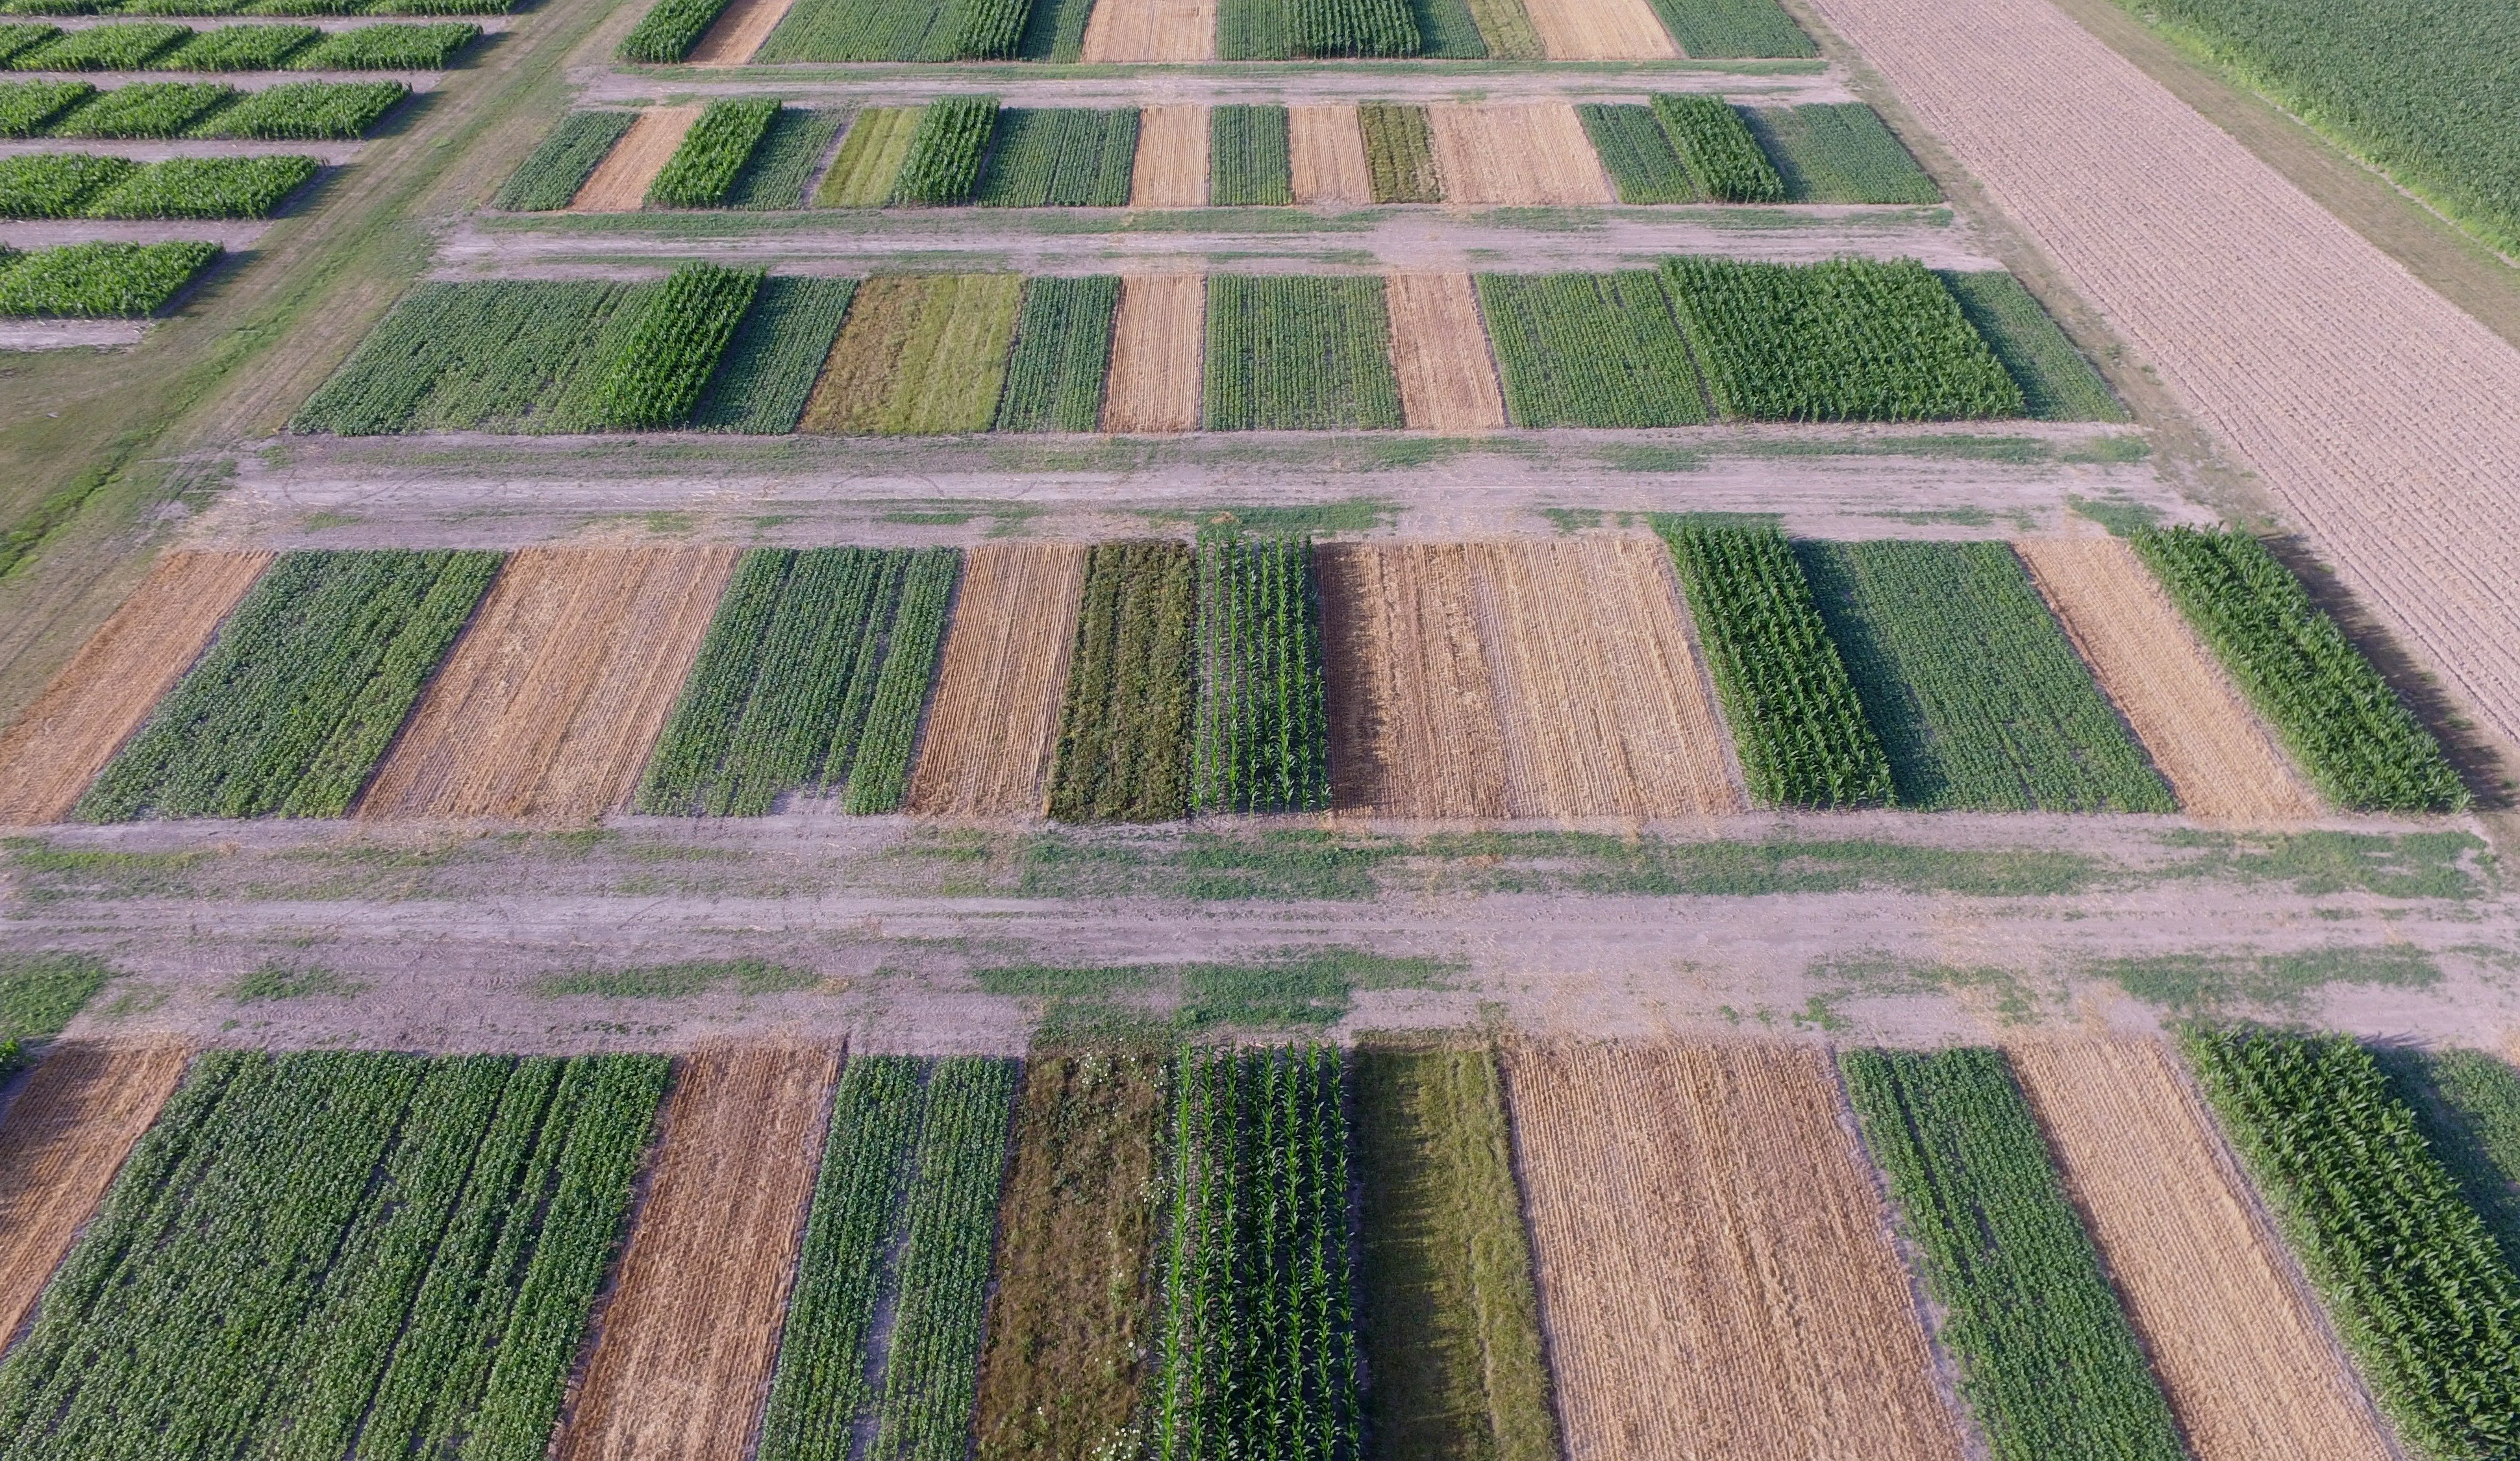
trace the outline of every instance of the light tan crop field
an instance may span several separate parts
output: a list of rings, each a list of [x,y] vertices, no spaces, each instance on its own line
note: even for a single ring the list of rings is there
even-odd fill
[[[557,1449],[561,1461],[693,1461],[747,1454],[770,1382],[838,1060],[832,1049],[703,1048],[683,1061],[667,1111],[653,1176],[603,1314],[596,1346]]]
[[[1826,1053],[1805,1045],[1520,1047],[1509,1052],[1508,1083],[1569,1461],[1730,1461],[1959,1458],[1960,1433],[1933,1382],[1924,1332],[1875,1191],[1846,1124]]]
[[[1372,187],[1356,105],[1294,105],[1287,108],[1292,193],[1297,205],[1370,205],[1372,201]]]
[[[1470,277],[1465,274],[1396,274],[1386,279],[1394,367],[1403,406],[1404,423],[1409,429],[1457,434],[1503,430],[1508,423],[1501,388]]]
[[[686,106],[645,109],[574,196],[567,210],[577,212],[633,211],[643,207],[649,188],[669,160],[702,109]]]
[[[1155,62],[1201,62],[1217,58],[1217,0],[1102,0],[1093,7],[1082,42],[1080,60],[1085,64]]]
[[[1572,105],[1554,102],[1464,105],[1439,104],[1428,107],[1433,155],[1444,200],[1448,205],[1552,205],[1616,203],[1616,194]]]
[[[2182,809],[2201,819],[2248,822],[2297,821],[2317,815],[2319,804],[2256,714],[2143,564],[2117,538],[2025,539],[2014,546],[2073,643],[2176,793]]]
[[[1525,0],[1531,25],[1538,33],[1547,58],[1553,61],[1680,59],[1682,52],[1646,0]]]
[[[741,553],[735,548],[651,548],[612,550],[532,548],[513,554],[365,794],[356,814],[371,818],[500,818],[590,821],[622,804],[658,735]]]
[[[2201,1105],[2157,1041],[2026,1041],[2010,1050],[2010,1060],[2049,1139],[2068,1185],[2198,1461],[2379,1461],[2394,1452],[2274,1238],[2256,1213]]]
[[[730,68],[746,64],[792,7],[793,0],[733,0],[688,56],[688,63],[698,68]]]
[[[1204,105],[1187,104],[1142,107],[1138,147],[1134,158],[1130,201],[1133,207],[1161,208],[1204,206],[1207,201],[1211,137],[1209,112]]]
[[[0,739],[0,825],[56,822],[67,816],[87,787],[209,644],[218,626],[275,557],[269,552],[168,552]]]
[[[1472,612],[1469,554],[1464,545],[1330,543],[1316,548],[1315,563],[1321,588],[1332,806],[1405,818],[1499,818],[1505,816],[1506,754],[1487,664]]]
[[[949,815],[1038,815],[1044,811],[1044,782],[1054,747],[1080,605],[1087,549],[1079,544],[982,544],[969,550],[908,802],[913,812]]]
[[[1202,422],[1201,394],[1206,295],[1204,276],[1194,273],[1123,276],[1119,292],[1102,421],[1103,431],[1118,434],[1169,434],[1196,431]]]
[[[189,1061],[188,1051],[172,1043],[103,1045],[68,1041],[47,1052],[0,1121],[0,1341],[17,1333],[82,1226],[86,1223],[130,1151],[177,1086]]]

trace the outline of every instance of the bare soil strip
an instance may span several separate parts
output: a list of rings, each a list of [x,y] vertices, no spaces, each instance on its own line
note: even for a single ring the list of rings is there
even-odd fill
[[[984,544],[969,550],[909,801],[911,811],[934,815],[1041,815],[1045,780],[1054,747],[1081,595],[1086,549],[1078,544]]]
[[[698,1050],[683,1063],[666,1115],[663,1142],[578,1395],[558,1442],[560,1461],[692,1461],[748,1454],[771,1378],[838,1056],[834,1050],[717,1047]]]
[[[1648,537],[1586,536],[1481,544],[1472,549],[1479,616],[1507,748],[1507,812],[1516,816],[1632,816],[1715,815],[1746,810],[1745,794],[1735,783],[1703,667],[1684,625],[1667,548]]]
[[[1165,208],[1205,206],[1208,197],[1210,123],[1208,108],[1202,104],[1150,106],[1142,108],[1140,137],[1134,160],[1130,201],[1133,207]]]
[[[20,719],[0,734],[0,825],[57,822],[66,816],[98,773],[205,649],[219,624],[273,559],[271,552],[174,552],[160,558],[141,583],[58,674]]]
[[[2116,538],[2022,539],[2015,547],[2072,641],[2175,791],[2182,810],[2201,819],[2245,822],[2301,821],[2319,814],[2318,802],[2220,665],[2139,560]]]
[[[356,814],[371,818],[497,818],[579,821],[594,819],[623,803],[679,692],[741,551],[731,548],[531,549],[513,555],[365,795]]]
[[[1436,105],[1428,108],[1434,159],[1447,205],[1554,205],[1615,203],[1616,195],[1572,106],[1564,101],[1469,106]]]
[[[695,106],[645,109],[571,200],[568,212],[633,211],[642,208],[650,186],[680,145],[701,109]]]
[[[2393,1454],[2375,1417],[2272,1236],[2256,1216],[2201,1107],[2157,1041],[2023,1042],[2010,1057],[2197,1461],[2382,1461]]]
[[[729,68],[747,64],[768,36],[790,11],[795,0],[734,0],[689,54],[688,63],[698,68]]]
[[[19,1330],[135,1143],[180,1081],[189,1057],[183,1046],[167,1043],[114,1046],[67,1041],[46,1054],[0,1122],[0,1347]]]
[[[1294,105],[1288,108],[1291,185],[1297,205],[1364,205],[1372,203],[1372,182],[1356,106],[1351,104]]]
[[[1204,352],[1205,280],[1200,274],[1124,276],[1120,289],[1102,429],[1113,434],[1163,434],[1195,432],[1201,424],[1201,371]]]
[[[1527,0],[1527,12],[1550,61],[1679,59],[1683,54],[1646,0]]]
[[[1508,1057],[1508,1089],[1569,1461],[1679,1461],[1697,1458],[1960,1458],[1960,1435],[1933,1381],[1925,1336],[1875,1193],[1845,1124],[1825,1053],[1816,1047],[1635,1045],[1517,1049]]]
[[[1470,277],[1465,274],[1398,274],[1386,279],[1394,365],[1403,404],[1404,423],[1409,429],[1453,434],[1478,433],[1505,429],[1508,423],[1500,386]]]
[[[1315,549],[1321,587],[1333,807],[1402,818],[1500,818],[1506,815],[1506,753],[1487,664],[1472,611],[1470,551],[1462,545],[1334,543]]]
[[[2159,374],[2167,388],[2232,446],[2341,571],[2505,738],[2520,740],[2520,352],[2436,293],[2046,0],[1815,0],[1822,17],[1862,50],[1910,108]]]
[[[1217,0],[1099,0],[1090,16],[1079,56],[1083,64],[1213,61],[1217,58]]]

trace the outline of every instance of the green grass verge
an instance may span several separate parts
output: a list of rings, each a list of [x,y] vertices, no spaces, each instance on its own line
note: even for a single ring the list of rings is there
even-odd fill
[[[1516,427],[1635,428],[1703,424],[1708,416],[1697,379],[1660,285],[1650,271],[1631,270],[1613,274],[1480,275],[1476,282],[1510,418]]]
[[[1026,280],[995,428],[1000,432],[1092,433],[1099,425],[1105,392],[1119,282],[1116,276],[1039,277]]]
[[[1397,429],[1402,425],[1400,398],[1390,356],[1388,312],[1381,278],[1366,276],[1274,276],[1215,274],[1207,280],[1206,330],[1203,381],[1203,421],[1211,431]]]
[[[112,970],[91,955],[66,952],[31,952],[0,957],[0,1042],[21,1048],[58,1036],[78,1015],[112,976]]]
[[[1190,546],[1171,540],[1099,543],[1090,550],[1048,799],[1049,815],[1062,821],[1164,821],[1188,815],[1195,691],[1192,636],[1197,569]]]
[[[1240,812],[1325,810],[1329,806],[1326,683],[1322,657],[1320,594],[1312,570],[1309,538],[1250,539],[1208,533],[1200,540],[1197,631],[1199,686],[1192,766],[1192,799],[1199,809]]]

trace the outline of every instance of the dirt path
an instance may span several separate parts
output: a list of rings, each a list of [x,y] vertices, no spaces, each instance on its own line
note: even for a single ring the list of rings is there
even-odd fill
[[[957,64],[955,84],[984,88],[1010,107],[1107,107],[1191,102],[1300,105],[1370,101],[1449,101],[1461,99],[1465,80],[1460,70],[1409,63],[1381,66],[1328,62],[1261,67],[1230,65],[1156,73],[1121,70],[1069,75],[1034,63]],[[1646,62],[1628,67],[1599,62],[1582,68],[1492,68],[1477,72],[1475,87],[1488,100],[1642,101],[1656,92],[1689,92],[1727,96],[1748,105],[1840,104],[1862,100],[1839,69],[1771,63],[1756,70],[1676,68]],[[932,63],[779,69],[776,90],[793,106],[915,106],[950,89]],[[692,74],[644,68],[608,66],[580,74],[579,106],[618,106],[762,94],[766,83],[760,73]],[[0,141],[0,153],[48,145]]]
[[[1000,545],[977,546],[968,553],[910,795],[909,807],[924,814],[1022,816],[1040,815],[1075,631],[1086,555],[1082,544]]]
[[[190,1055],[181,1044],[159,1042],[109,1045],[70,1042],[48,1052],[0,1119],[0,1345],[17,1332],[131,1150],[178,1084]]]
[[[1205,279],[1197,273],[1123,276],[1115,316],[1113,342],[1102,425],[1106,433],[1140,434],[1194,432],[1202,425],[1201,379],[1204,355]]]
[[[568,211],[581,213],[636,211],[643,206],[649,188],[666,164],[702,110],[697,106],[657,107],[644,111],[583,184],[568,205]]]
[[[1288,110],[1291,185],[1298,205],[1368,205],[1373,204],[1372,182],[1356,106],[1340,104],[1292,106]]]
[[[1428,110],[1434,159],[1447,206],[1610,205],[1618,200],[1574,109],[1558,101],[1508,105],[1432,106]]]
[[[1508,424],[1497,375],[1471,279],[1468,274],[1396,274],[1386,280],[1394,367],[1409,429],[1448,433],[1480,433],[1505,430]]]
[[[762,44],[792,8],[794,0],[733,0],[688,56],[687,61],[694,68],[712,68],[740,67],[749,62]]]
[[[2508,486],[2520,478],[2520,352],[2445,299],[2045,0],[1814,0],[1817,11],[1861,49],[1910,107],[2158,372],[2173,393],[2235,449],[2342,573],[2507,741],[2520,740],[2520,508]]]

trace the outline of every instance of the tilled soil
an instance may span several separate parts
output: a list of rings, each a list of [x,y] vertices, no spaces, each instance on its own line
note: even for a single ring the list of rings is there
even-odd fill
[[[1202,423],[1201,388],[1205,342],[1205,279],[1197,273],[1123,275],[1115,315],[1111,359],[1102,413],[1102,430],[1114,434],[1171,434],[1197,431]]]
[[[988,545],[968,551],[910,793],[909,806],[920,813],[959,816],[1031,815],[1040,813],[1073,642],[1086,556],[1084,545]]]
[[[1217,0],[1113,0],[1107,4],[1097,4],[1089,19],[1079,58],[1083,63],[1199,62],[1216,58]]]
[[[1139,143],[1133,161],[1131,206],[1142,208],[1203,207],[1207,200],[1210,137],[1209,109],[1204,105],[1153,105],[1141,110]]]
[[[1681,50],[1645,0],[1526,0],[1526,9],[1550,61],[1586,61],[1680,58]]]
[[[739,67],[747,63],[789,11],[795,0],[733,0],[687,57],[688,65],[706,68]]]
[[[1292,193],[1298,205],[1365,205],[1373,203],[1371,178],[1356,107],[1341,104],[1290,106],[1288,119]]]

